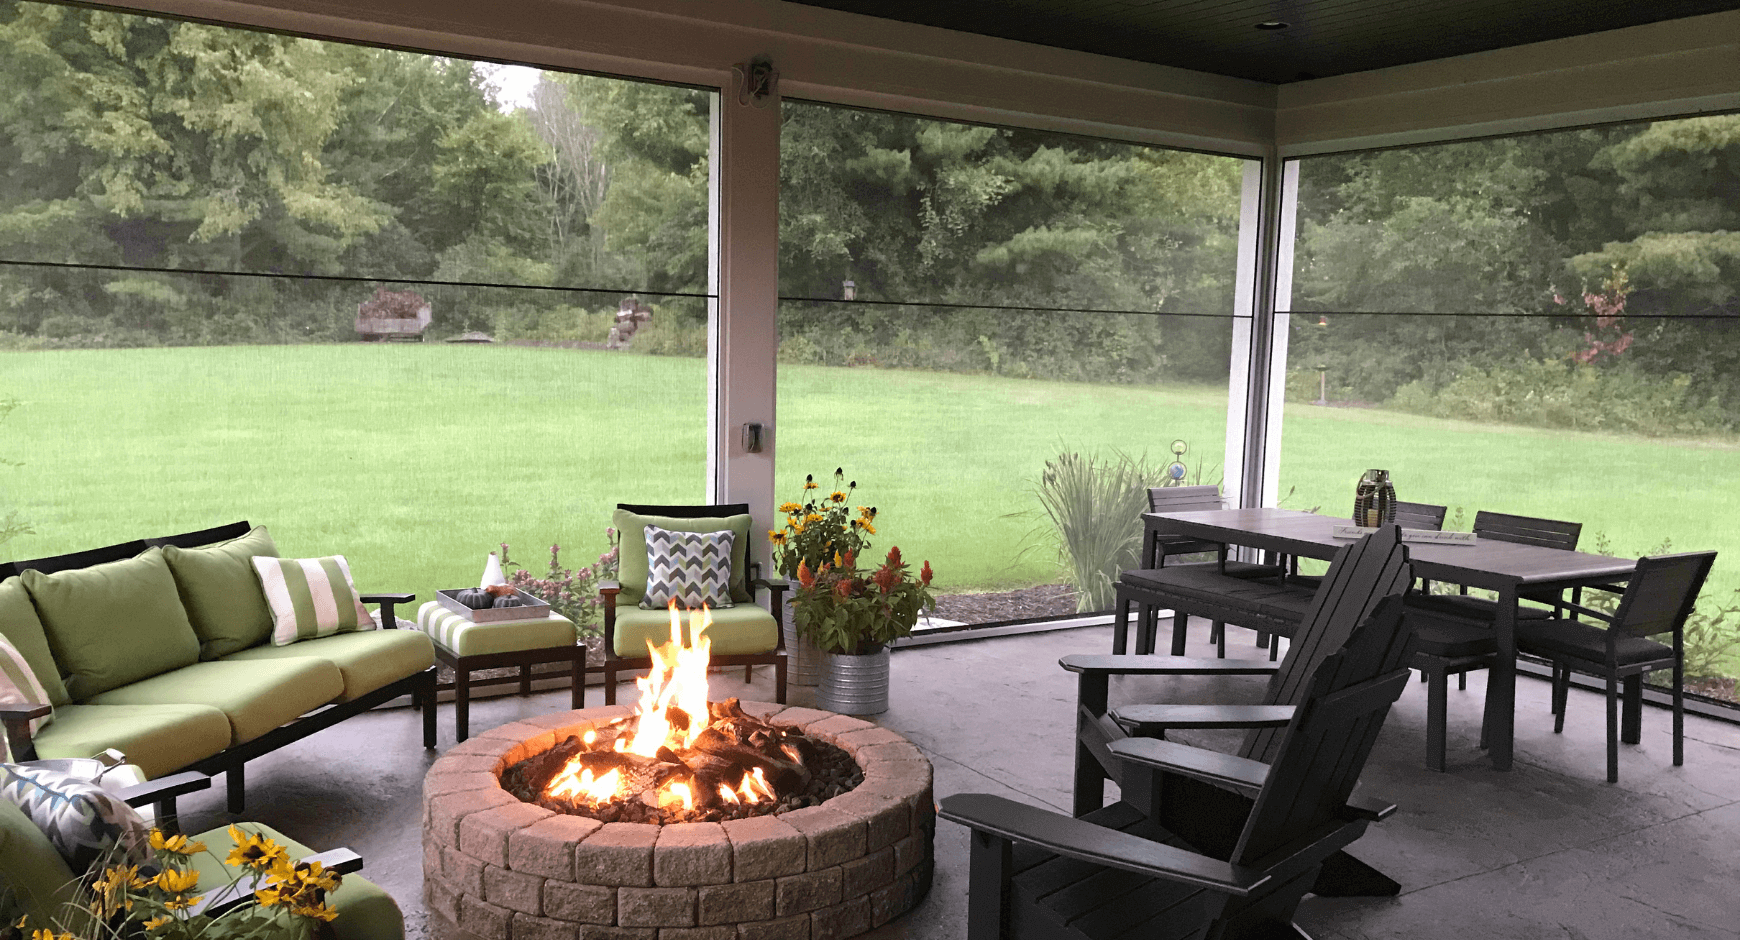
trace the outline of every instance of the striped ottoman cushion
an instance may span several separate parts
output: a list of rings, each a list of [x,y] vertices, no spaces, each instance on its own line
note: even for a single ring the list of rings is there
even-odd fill
[[[439,646],[458,656],[471,656],[576,645],[578,634],[572,622],[566,618],[553,613],[547,618],[476,624],[433,600],[422,604],[418,611],[417,628],[424,632]]]

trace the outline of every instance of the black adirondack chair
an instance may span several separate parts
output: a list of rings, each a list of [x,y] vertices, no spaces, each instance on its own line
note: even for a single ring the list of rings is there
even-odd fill
[[[1277,740],[1273,762],[1266,763],[1155,739],[1125,739],[1112,744],[1112,755],[1125,764],[1123,800],[1078,819],[986,794],[960,794],[943,799],[938,815],[971,828],[968,940],[1034,937],[1057,940],[1117,937],[1218,940],[1305,937],[1290,921],[1301,898],[1314,884],[1324,863],[1362,835],[1370,822],[1387,817],[1395,808],[1349,800],[1391,705],[1407,684],[1408,639],[1400,598],[1388,598],[1343,647],[1323,658],[1303,681],[1303,695]]]
[[[1111,753],[1114,743],[1132,736],[1162,737],[1168,728],[1248,728],[1238,758],[1271,761],[1280,743],[1280,733],[1307,691],[1309,679],[1323,660],[1345,645],[1357,625],[1365,621],[1385,598],[1401,596],[1408,588],[1412,577],[1398,526],[1390,526],[1341,549],[1333,560],[1286,655],[1279,663],[1178,657],[1069,655],[1059,660],[1062,667],[1079,675],[1073,812],[1080,817],[1104,805],[1104,780],[1115,779],[1121,788],[1129,785],[1120,775],[1126,765]],[[1262,705],[1143,704],[1108,709],[1109,681],[1112,675],[1269,675],[1271,679]],[[1332,862],[1331,875],[1317,892],[1326,895],[1390,895],[1399,892],[1399,884],[1348,855]]]

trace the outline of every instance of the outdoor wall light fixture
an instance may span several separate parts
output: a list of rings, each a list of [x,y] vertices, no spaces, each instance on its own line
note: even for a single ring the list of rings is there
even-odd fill
[[[762,423],[750,422],[743,425],[741,431],[741,440],[743,448],[746,453],[762,453],[765,447],[766,428]]]
[[[771,65],[771,60],[764,56],[758,56],[747,63],[732,66],[739,103],[757,109],[764,109],[777,93],[778,71]]]
[[[1263,31],[1276,31],[1285,30],[1291,27],[1289,23],[1282,21],[1266,21],[1255,24],[1255,29]]]

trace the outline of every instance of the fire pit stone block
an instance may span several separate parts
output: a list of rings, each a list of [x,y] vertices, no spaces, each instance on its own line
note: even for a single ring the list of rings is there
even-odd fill
[[[650,888],[624,887],[618,890],[617,922],[622,927],[692,927],[696,925],[697,891],[693,888]]]
[[[466,816],[495,807],[520,802],[497,785],[494,789],[453,792],[435,797],[429,805],[429,816],[424,830],[443,845],[455,846],[459,845],[459,827]]]
[[[484,872],[484,897],[487,902],[522,913],[537,915],[542,912],[541,901],[544,878],[493,866],[486,866]]]
[[[763,719],[770,724],[782,727],[802,727],[838,716],[834,713],[816,709],[800,707],[788,707]]]
[[[835,866],[829,868],[777,879],[776,900],[776,915],[780,917],[806,913],[840,903],[843,880],[841,867]]]
[[[720,884],[699,888],[698,923],[705,926],[761,921],[773,918],[775,910],[775,881],[769,879],[733,884]]]
[[[563,814],[555,814],[509,835],[508,864],[514,870],[570,882],[575,880],[575,845],[602,828],[603,824],[596,820]]]
[[[513,916],[511,929],[514,940],[577,940],[577,926],[571,923],[517,912]]]
[[[608,823],[576,846],[575,877],[577,882],[613,886],[648,887],[653,886],[652,865],[653,853],[659,834],[660,826],[632,823]]]
[[[783,727],[794,727],[848,750],[864,771],[864,784],[817,807],[724,822],[664,826],[612,823],[559,814],[517,800],[500,787],[499,774],[509,765],[600,724],[631,714],[626,707],[598,708],[526,719],[477,736],[444,754],[425,780],[425,894],[437,940],[843,940],[865,933],[904,913],[925,896],[933,875],[934,813],[931,766],[919,750],[894,733],[848,716],[763,703],[742,703],[746,712]]]
[[[807,840],[805,835],[773,815],[726,821],[721,825],[731,844],[733,856],[733,877],[738,882],[747,882],[804,872],[807,855]]]
[[[795,916],[748,924],[739,925],[739,937],[743,940],[810,940],[810,915],[796,915]]]
[[[513,800],[509,803],[466,815],[460,822],[458,830],[460,851],[471,857],[499,867],[508,867],[508,837],[516,830],[524,828],[554,814],[545,808]]]
[[[804,834],[807,840],[806,871],[816,871],[837,865],[865,854],[866,828],[862,818],[824,805],[796,810],[782,814],[781,820]]]
[[[543,909],[546,916],[581,925],[614,925],[617,901],[615,889],[594,885],[547,881],[544,886]]]
[[[804,730],[806,734],[837,740],[846,733],[873,730],[877,728],[871,722],[845,715],[834,715],[824,719],[806,724]]]
[[[662,827],[654,852],[654,883],[660,886],[694,886],[731,883],[732,877],[732,846],[720,823],[695,823]]]

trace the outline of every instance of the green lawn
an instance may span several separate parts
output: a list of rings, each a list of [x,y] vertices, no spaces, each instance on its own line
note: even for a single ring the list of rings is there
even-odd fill
[[[615,501],[699,501],[703,496],[705,367],[701,361],[521,346],[355,345],[5,353],[0,392],[26,401],[0,429],[0,453],[25,465],[0,471],[0,507],[16,506],[38,531],[0,548],[0,556],[27,558],[245,518],[267,524],[286,554],[346,553],[364,590],[432,591],[474,583],[486,552],[507,540],[517,559],[539,567],[552,540],[573,548],[569,564],[592,559]],[[881,508],[879,548],[898,543],[909,557],[931,559],[944,589],[1013,587],[1056,580],[1055,552],[1041,532],[1032,482],[1059,448],[1165,453],[1173,438],[1185,438],[1217,479],[1225,429],[1224,390],[1086,385],[939,373],[787,366],[781,368],[779,430],[781,499],[796,497],[805,472],[825,477],[838,465],[862,483],[860,501]],[[1711,547],[1740,554],[1740,451],[1730,444],[1686,443],[1458,423],[1379,411],[1289,406],[1280,488],[1297,487],[1285,505],[1346,513],[1359,472],[1374,465],[1392,470],[1402,498],[1497,510],[1585,521],[1585,545],[1604,532],[1618,553],[1640,553],[1670,536],[1676,549]],[[1735,586],[1735,563],[1717,563],[1723,593]]]

